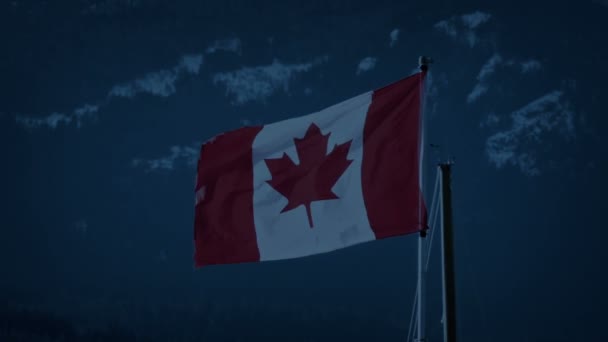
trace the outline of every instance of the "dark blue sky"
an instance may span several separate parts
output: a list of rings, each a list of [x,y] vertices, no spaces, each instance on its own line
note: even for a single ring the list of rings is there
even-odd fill
[[[428,141],[440,145],[439,150],[428,151],[429,180],[434,178],[433,164],[444,158],[455,158],[453,181],[460,336],[467,341],[608,341],[604,326],[607,282],[603,265],[608,255],[603,245],[606,238],[605,153],[606,101],[608,1],[485,2],[415,1],[175,1],[144,0],[12,1],[0,3],[1,72],[0,131],[1,178],[0,301],[2,328],[19,326],[23,334],[38,330],[14,312],[21,310],[57,317],[75,328],[102,332],[113,326],[145,338],[178,341],[204,337],[211,341],[232,341],[244,338],[267,341],[404,340],[415,287],[416,237],[411,236],[370,243],[323,255],[294,260],[193,269],[192,247],[194,164],[200,143],[220,132],[250,124],[262,124],[310,113],[412,73],[421,54],[433,56],[427,117]],[[434,252],[429,290],[429,336],[435,341],[440,335],[439,257]]]

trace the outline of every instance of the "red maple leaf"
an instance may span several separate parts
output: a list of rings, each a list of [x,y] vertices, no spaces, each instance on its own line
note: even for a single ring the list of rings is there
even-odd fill
[[[300,163],[297,166],[285,152],[281,158],[273,159],[264,159],[273,179],[266,182],[278,192],[288,199],[288,204],[282,209],[281,213],[294,209],[301,205],[305,206],[310,227],[313,226],[310,204],[314,201],[330,200],[339,198],[331,189],[353,160],[348,160],[347,156],[352,140],[339,145],[335,145],[332,151],[327,155],[327,146],[330,133],[323,135],[318,127],[313,123],[309,127],[303,138],[293,138]]]

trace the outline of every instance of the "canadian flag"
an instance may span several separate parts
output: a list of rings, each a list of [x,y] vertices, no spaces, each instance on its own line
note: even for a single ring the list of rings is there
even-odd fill
[[[195,266],[274,260],[300,257],[331,251],[368,241],[412,233],[426,229],[427,214],[420,187],[421,129],[421,99],[425,75],[423,71],[382,88],[365,93],[312,114],[263,126],[243,128],[219,135],[201,146],[195,189],[194,256]]]

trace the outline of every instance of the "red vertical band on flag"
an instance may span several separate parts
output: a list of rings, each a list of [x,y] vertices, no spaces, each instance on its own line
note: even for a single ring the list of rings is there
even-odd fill
[[[263,127],[248,127],[220,135],[202,146],[198,163],[197,177],[195,190],[196,196],[194,234],[195,251],[194,258],[196,267],[213,264],[223,264],[259,261],[260,256],[257,244],[254,221],[253,202],[253,178],[252,145],[256,136]]]
[[[366,117],[363,140],[362,185],[364,201],[370,225],[377,239],[416,232],[426,228],[427,215],[423,200],[419,182],[420,171],[421,107],[421,100],[424,72],[408,77],[383,88],[374,91],[371,104]]]

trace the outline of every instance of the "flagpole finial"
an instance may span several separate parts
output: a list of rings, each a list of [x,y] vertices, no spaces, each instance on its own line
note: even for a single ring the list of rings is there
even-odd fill
[[[429,67],[429,65],[433,63],[434,62],[432,58],[427,56],[420,56],[418,62],[419,62],[419,66],[421,71],[427,71]]]

